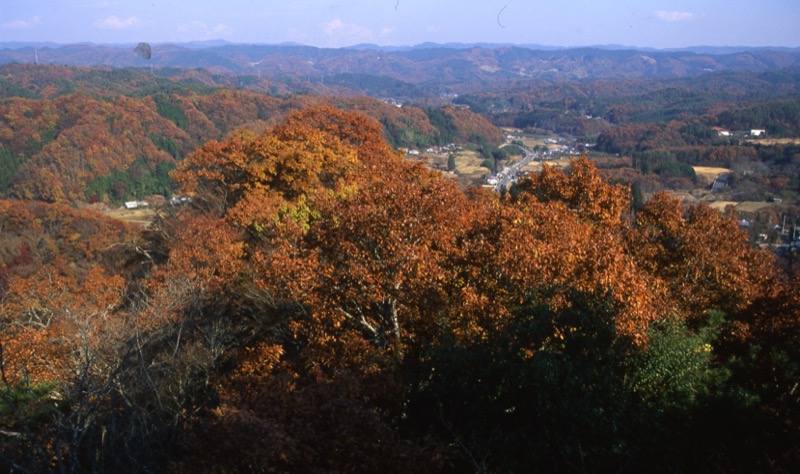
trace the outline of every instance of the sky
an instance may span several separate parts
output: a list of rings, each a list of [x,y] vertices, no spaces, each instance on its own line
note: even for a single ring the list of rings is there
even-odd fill
[[[800,0],[405,0],[11,0],[0,0],[0,42],[112,43],[157,43],[220,40],[248,44],[277,44],[290,42],[322,47],[341,47],[364,43],[386,46],[410,46],[426,42],[491,43],[533,44],[549,46],[617,45],[638,47],[677,48],[692,46],[771,46],[800,47]]]

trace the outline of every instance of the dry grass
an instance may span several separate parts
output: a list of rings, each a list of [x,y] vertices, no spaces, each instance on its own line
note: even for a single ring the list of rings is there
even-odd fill
[[[800,138],[782,138],[778,139],[770,138],[765,139],[747,140],[747,143],[759,144],[764,145],[788,144],[792,144],[796,145],[800,144]]]
[[[128,222],[132,224],[144,227],[148,226],[153,220],[156,214],[154,210],[149,208],[141,209],[134,209],[130,210],[123,208],[116,209],[109,209],[104,213],[110,217]]]
[[[736,207],[739,203],[732,201],[715,201],[708,204],[710,208],[720,211],[724,211],[728,206],[732,206]]]
[[[728,173],[732,171],[727,168],[717,167],[697,166],[693,166],[695,172],[698,177],[702,177],[710,182],[714,180],[719,174]]]
[[[547,164],[549,166],[560,168],[566,168],[570,163],[570,157],[563,157],[556,160],[548,160],[543,162],[539,161],[534,161],[523,167],[523,171],[534,172],[539,172],[542,170],[543,164]]]
[[[709,207],[723,212],[728,206],[733,206],[737,212],[755,213],[764,208],[770,206],[770,203],[758,201],[747,201],[743,202],[725,201],[717,201],[709,203]]]
[[[698,199],[690,193],[681,191],[666,191],[672,197],[680,200],[685,203],[694,202]]]
[[[479,177],[490,172],[489,170],[481,165],[484,160],[484,158],[476,152],[465,150],[460,152],[456,156],[456,168],[458,173],[472,177]]]
[[[745,202],[741,202],[736,205],[736,210],[742,212],[749,212],[753,213],[772,205],[771,203],[762,202],[758,201],[747,201]]]
[[[413,162],[421,162],[428,168],[441,171],[443,176],[447,178],[458,179],[459,182],[465,185],[471,184],[489,174],[490,170],[480,165],[485,160],[481,155],[474,151],[468,150],[462,150],[454,154],[455,156],[456,169],[454,173],[446,172],[449,154],[434,154],[422,153],[417,156],[406,156],[407,160]]]

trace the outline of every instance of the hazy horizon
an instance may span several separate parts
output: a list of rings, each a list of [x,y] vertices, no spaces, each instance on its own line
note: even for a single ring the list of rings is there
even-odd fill
[[[536,4],[530,2],[473,0],[426,2],[417,0],[353,1],[346,3],[337,1],[303,0],[287,3],[251,0],[229,0],[225,2],[202,0],[191,2],[160,0],[0,0],[4,6],[0,21],[0,42],[127,44],[143,41],[155,44],[217,40],[237,44],[275,45],[293,43],[326,48],[350,47],[361,44],[373,44],[385,47],[405,47],[428,43],[471,43],[538,45],[549,47],[619,46],[633,48],[676,49],[692,47],[763,47],[800,48],[800,3],[795,0],[766,0],[759,3],[715,0],[644,0],[639,2],[616,0],[595,4],[574,0]]]
[[[800,50],[800,46],[756,46],[745,44],[717,45],[699,44],[677,47],[655,47],[619,44],[592,44],[568,46],[553,44],[519,43],[467,42],[440,42],[428,41],[420,43],[396,45],[392,45],[373,43],[362,43],[339,46],[318,46],[290,41],[275,43],[236,42],[221,38],[207,40],[181,41],[147,42],[152,46],[163,46],[167,45],[182,46],[213,47],[219,45],[280,47],[285,46],[289,47],[294,46],[324,49],[358,49],[372,47],[390,50],[398,50],[420,48],[428,45],[457,48],[461,46],[468,47],[474,45],[493,47],[511,46],[525,48],[551,50],[592,48],[614,50],[670,51],[677,50],[735,50]],[[43,47],[66,47],[78,45],[87,45],[117,48],[127,48],[135,46],[139,42],[95,42],[91,41],[69,42],[39,41],[0,41],[0,45],[13,45],[11,49],[34,46]]]

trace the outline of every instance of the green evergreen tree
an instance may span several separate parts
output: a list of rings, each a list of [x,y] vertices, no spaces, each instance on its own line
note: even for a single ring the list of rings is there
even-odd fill
[[[632,201],[632,210],[637,211],[642,208],[645,204],[644,198],[639,181],[634,181],[631,187]]]
[[[455,159],[455,155],[451,154],[448,157],[447,167],[449,171],[455,171],[457,167]]]

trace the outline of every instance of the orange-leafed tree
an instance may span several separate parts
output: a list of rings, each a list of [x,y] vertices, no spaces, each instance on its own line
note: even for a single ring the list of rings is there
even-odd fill
[[[591,161],[584,155],[577,160],[571,162],[566,173],[551,166],[544,166],[541,173],[530,175],[528,179],[522,181],[519,186],[521,192],[534,194],[541,202],[558,201],[565,203],[568,208],[576,212],[583,218],[607,225],[620,223],[622,217],[629,207],[630,193],[626,186],[607,183],[602,177]]]
[[[512,200],[527,216],[514,218],[514,225],[535,226],[515,234],[512,240],[516,246],[530,245],[531,240],[537,242],[541,249],[531,250],[535,256],[522,262],[539,265],[545,273],[537,278],[545,285],[571,291],[596,292],[599,296],[607,293],[624,307],[620,320],[615,322],[619,331],[642,342],[649,324],[662,315],[665,310],[658,286],[638,266],[636,261],[627,253],[622,231],[627,224],[626,217],[630,201],[628,187],[606,183],[594,165],[586,156],[572,162],[566,171],[545,165],[541,173],[532,175],[520,182],[518,196]]]
[[[210,142],[187,158],[172,175],[181,185],[184,192],[195,196],[205,204],[213,207],[214,212],[242,228],[268,225],[298,207],[302,207],[307,195],[325,189],[336,190],[343,185],[355,159],[354,153],[334,138],[310,127],[298,127],[279,134],[256,135],[244,132],[223,143]]]
[[[607,230],[619,228],[622,209],[619,187],[604,187],[591,166],[577,164],[574,181],[558,188],[556,174],[543,185],[554,189],[543,202],[532,191],[511,202],[479,191],[461,192],[455,185],[419,165],[404,162],[388,148],[377,126],[358,114],[322,107],[296,113],[264,136],[241,135],[202,148],[174,173],[205,219],[216,219],[242,231],[242,272],[237,276],[242,284],[253,284],[272,305],[264,310],[291,338],[271,337],[242,349],[236,363],[242,371],[219,379],[220,404],[204,426],[225,436],[269,430],[294,433],[304,440],[301,445],[275,439],[276,451],[251,458],[232,455],[233,445],[222,450],[228,457],[278,465],[288,459],[297,459],[299,446],[316,445],[328,429],[326,424],[315,424],[317,434],[303,427],[325,413],[331,405],[350,407],[336,424],[354,452],[363,453],[356,439],[403,439],[388,423],[393,418],[366,416],[377,411],[392,414],[402,410],[408,389],[426,376],[419,364],[434,347],[488,340],[508,330],[519,307],[528,304],[550,304],[557,310],[572,308],[576,291],[600,300],[610,298],[619,310],[607,313],[606,326],[622,339],[644,343],[647,327],[658,309],[647,279],[625,253],[622,237]],[[520,343],[533,355],[543,343],[556,344],[579,327],[552,326],[550,334]],[[186,251],[201,254],[210,251],[206,244],[185,240]],[[315,147],[317,142],[335,152],[335,157]],[[401,451],[388,450],[382,459],[390,459]],[[591,205],[602,200],[606,214]],[[338,460],[338,455],[326,449],[326,455]]]
[[[730,314],[742,311],[757,299],[771,295],[779,281],[776,277],[773,258],[767,253],[749,246],[746,236],[733,216],[722,214],[703,205],[685,207],[676,199],[664,193],[658,193],[636,214],[634,226],[626,236],[628,251],[636,260],[639,267],[657,279],[662,287],[668,290],[673,302],[687,318],[697,320],[708,310],[717,309]]]
[[[443,304],[432,299],[448,274],[438,265],[455,235],[455,222],[447,214],[463,206],[464,198],[454,186],[421,167],[408,167],[386,146],[378,126],[359,114],[322,107],[299,112],[265,135],[237,135],[224,142],[209,144],[194,154],[173,174],[192,196],[198,219],[229,227],[242,246],[239,279],[227,288],[247,293],[231,309],[247,298],[264,302],[260,321],[271,321],[267,339],[258,338],[238,349],[234,373],[219,377],[219,406],[209,412],[210,424],[197,420],[197,429],[232,437],[230,445],[204,448],[210,440],[188,432],[185,442],[192,447],[186,461],[206,466],[209,452],[249,469],[265,465],[315,468],[338,465],[355,470],[372,470],[419,458],[425,450],[402,437],[378,411],[378,407],[400,407],[403,391],[396,382],[398,362],[407,349],[430,337]],[[173,249],[167,269],[177,267],[183,253],[215,255],[219,250],[189,238]],[[239,453],[236,446],[243,435],[262,432],[274,433],[262,439],[270,448],[247,454]],[[209,308],[207,317],[225,317]],[[332,435],[341,441],[330,444]],[[323,421],[335,416],[334,424]]]

